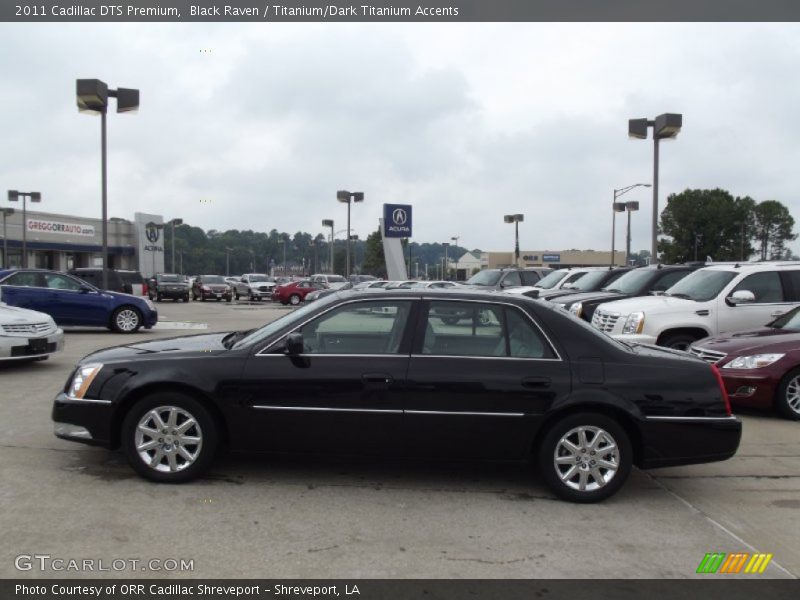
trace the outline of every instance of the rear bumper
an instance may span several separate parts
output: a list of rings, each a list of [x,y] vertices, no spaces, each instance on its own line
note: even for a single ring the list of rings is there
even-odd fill
[[[156,290],[156,296],[160,296],[162,298],[166,298],[181,299],[189,296],[189,289],[183,289],[181,290]]]
[[[738,418],[732,416],[719,418],[705,417],[647,417],[640,425],[642,436],[642,450],[638,466],[645,469],[651,468],[705,463],[726,460],[736,453],[741,439],[742,425]]]

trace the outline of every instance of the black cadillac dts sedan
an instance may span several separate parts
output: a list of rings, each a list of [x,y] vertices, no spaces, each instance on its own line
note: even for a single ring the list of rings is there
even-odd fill
[[[56,398],[52,413],[57,437],[122,450],[138,474],[157,482],[186,482],[204,473],[222,443],[234,451],[305,452],[533,461],[554,493],[570,501],[593,502],[609,497],[622,486],[633,465],[646,468],[725,460],[737,452],[742,424],[733,415],[716,367],[677,351],[617,342],[549,303],[504,293],[423,289],[380,292],[341,292],[293,311],[259,329],[138,342],[94,352],[82,360]],[[456,324],[448,316],[462,315]]]

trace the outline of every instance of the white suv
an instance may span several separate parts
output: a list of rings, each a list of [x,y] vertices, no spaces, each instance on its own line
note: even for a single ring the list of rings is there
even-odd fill
[[[662,296],[629,298],[600,305],[593,315],[592,326],[622,341],[650,344],[685,350],[696,340],[709,336],[761,327],[800,303],[800,263],[774,263],[762,262],[710,266],[693,272],[671,287]]]

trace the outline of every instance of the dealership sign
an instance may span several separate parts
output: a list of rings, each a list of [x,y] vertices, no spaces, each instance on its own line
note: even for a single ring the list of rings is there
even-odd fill
[[[63,234],[68,235],[95,236],[95,230],[93,226],[74,223],[59,222],[36,219],[27,219],[27,231]]]
[[[412,205],[384,204],[384,211],[383,215],[384,223],[384,237],[407,238],[412,237]]]
[[[561,258],[560,259],[560,254],[543,254],[542,257],[543,262],[560,262]]]

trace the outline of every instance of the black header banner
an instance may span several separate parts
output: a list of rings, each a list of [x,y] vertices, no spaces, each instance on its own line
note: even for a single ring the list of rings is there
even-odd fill
[[[412,2],[401,0],[329,0],[324,2],[312,0],[224,0],[220,1],[196,0],[56,0],[4,0],[0,5],[0,21],[9,22],[282,22],[592,22],[770,22],[800,21],[800,3],[796,0],[417,0]]]

